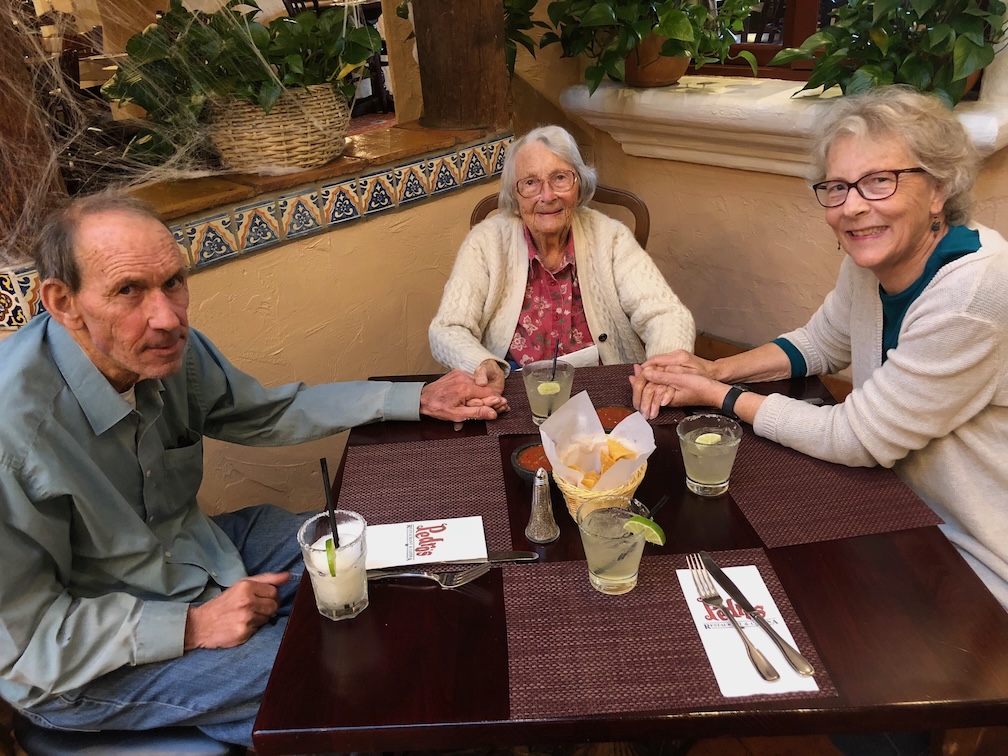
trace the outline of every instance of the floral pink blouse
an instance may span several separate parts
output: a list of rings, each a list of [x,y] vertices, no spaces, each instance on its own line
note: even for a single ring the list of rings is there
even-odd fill
[[[593,342],[586,320],[577,278],[573,234],[569,235],[561,267],[554,274],[547,270],[540,257],[527,227],[525,233],[529,255],[529,270],[524,300],[508,355],[508,359],[521,366],[540,359],[552,359],[559,340],[559,355],[568,354],[590,346]]]

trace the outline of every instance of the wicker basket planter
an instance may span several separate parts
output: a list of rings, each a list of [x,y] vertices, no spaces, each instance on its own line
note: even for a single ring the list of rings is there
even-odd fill
[[[268,115],[258,105],[242,100],[230,100],[214,108],[210,136],[226,168],[254,172],[267,168],[311,168],[325,164],[342,154],[350,119],[350,111],[345,97],[327,84],[285,90]]]

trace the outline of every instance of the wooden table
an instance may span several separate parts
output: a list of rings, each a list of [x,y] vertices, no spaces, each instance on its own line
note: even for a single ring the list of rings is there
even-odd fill
[[[458,592],[385,581],[370,584],[370,607],[352,622],[330,622],[317,614],[309,581],[302,581],[253,732],[258,754],[442,749],[678,737],[740,736],[976,727],[1008,722],[1008,616],[935,526],[767,549],[730,494],[706,501],[686,491],[674,425],[654,426],[658,447],[637,497],[650,503],[666,492],[673,498],[657,517],[669,538],[665,548],[647,546],[643,576],[649,555],[751,549],[765,555],[836,694],[755,700],[723,698],[711,705],[523,719],[512,719],[504,570],[497,569]],[[553,502],[562,537],[545,547],[529,543],[522,534],[529,512],[530,488],[510,469],[510,452],[531,436],[497,437],[513,548],[536,550],[547,563],[583,559],[579,536],[555,487]],[[386,423],[353,430],[350,445],[418,442],[435,447],[461,437],[449,424],[426,420],[416,423]],[[828,396],[818,380],[782,382],[759,387],[800,396]],[[483,423],[469,423],[461,435],[479,436],[487,432]],[[389,522],[396,521],[396,502],[389,500]],[[333,489],[339,494],[343,464]]]

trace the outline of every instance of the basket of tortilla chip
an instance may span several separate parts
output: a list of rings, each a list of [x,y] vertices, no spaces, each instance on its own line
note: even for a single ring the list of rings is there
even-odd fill
[[[607,436],[587,392],[582,392],[563,405],[539,427],[545,453],[553,468],[553,475],[573,518],[581,504],[608,497],[624,497],[629,500],[643,479],[647,466],[647,460],[655,448],[653,429],[639,413],[635,412],[623,420]]]

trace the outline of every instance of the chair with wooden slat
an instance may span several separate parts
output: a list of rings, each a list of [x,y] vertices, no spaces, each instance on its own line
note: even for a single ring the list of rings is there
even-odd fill
[[[642,248],[646,248],[650,229],[650,215],[647,206],[639,196],[629,191],[600,184],[596,188],[592,202],[623,207],[630,211],[634,218],[634,236]],[[486,218],[498,205],[498,193],[485,197],[477,203],[470,217],[470,228]]]

